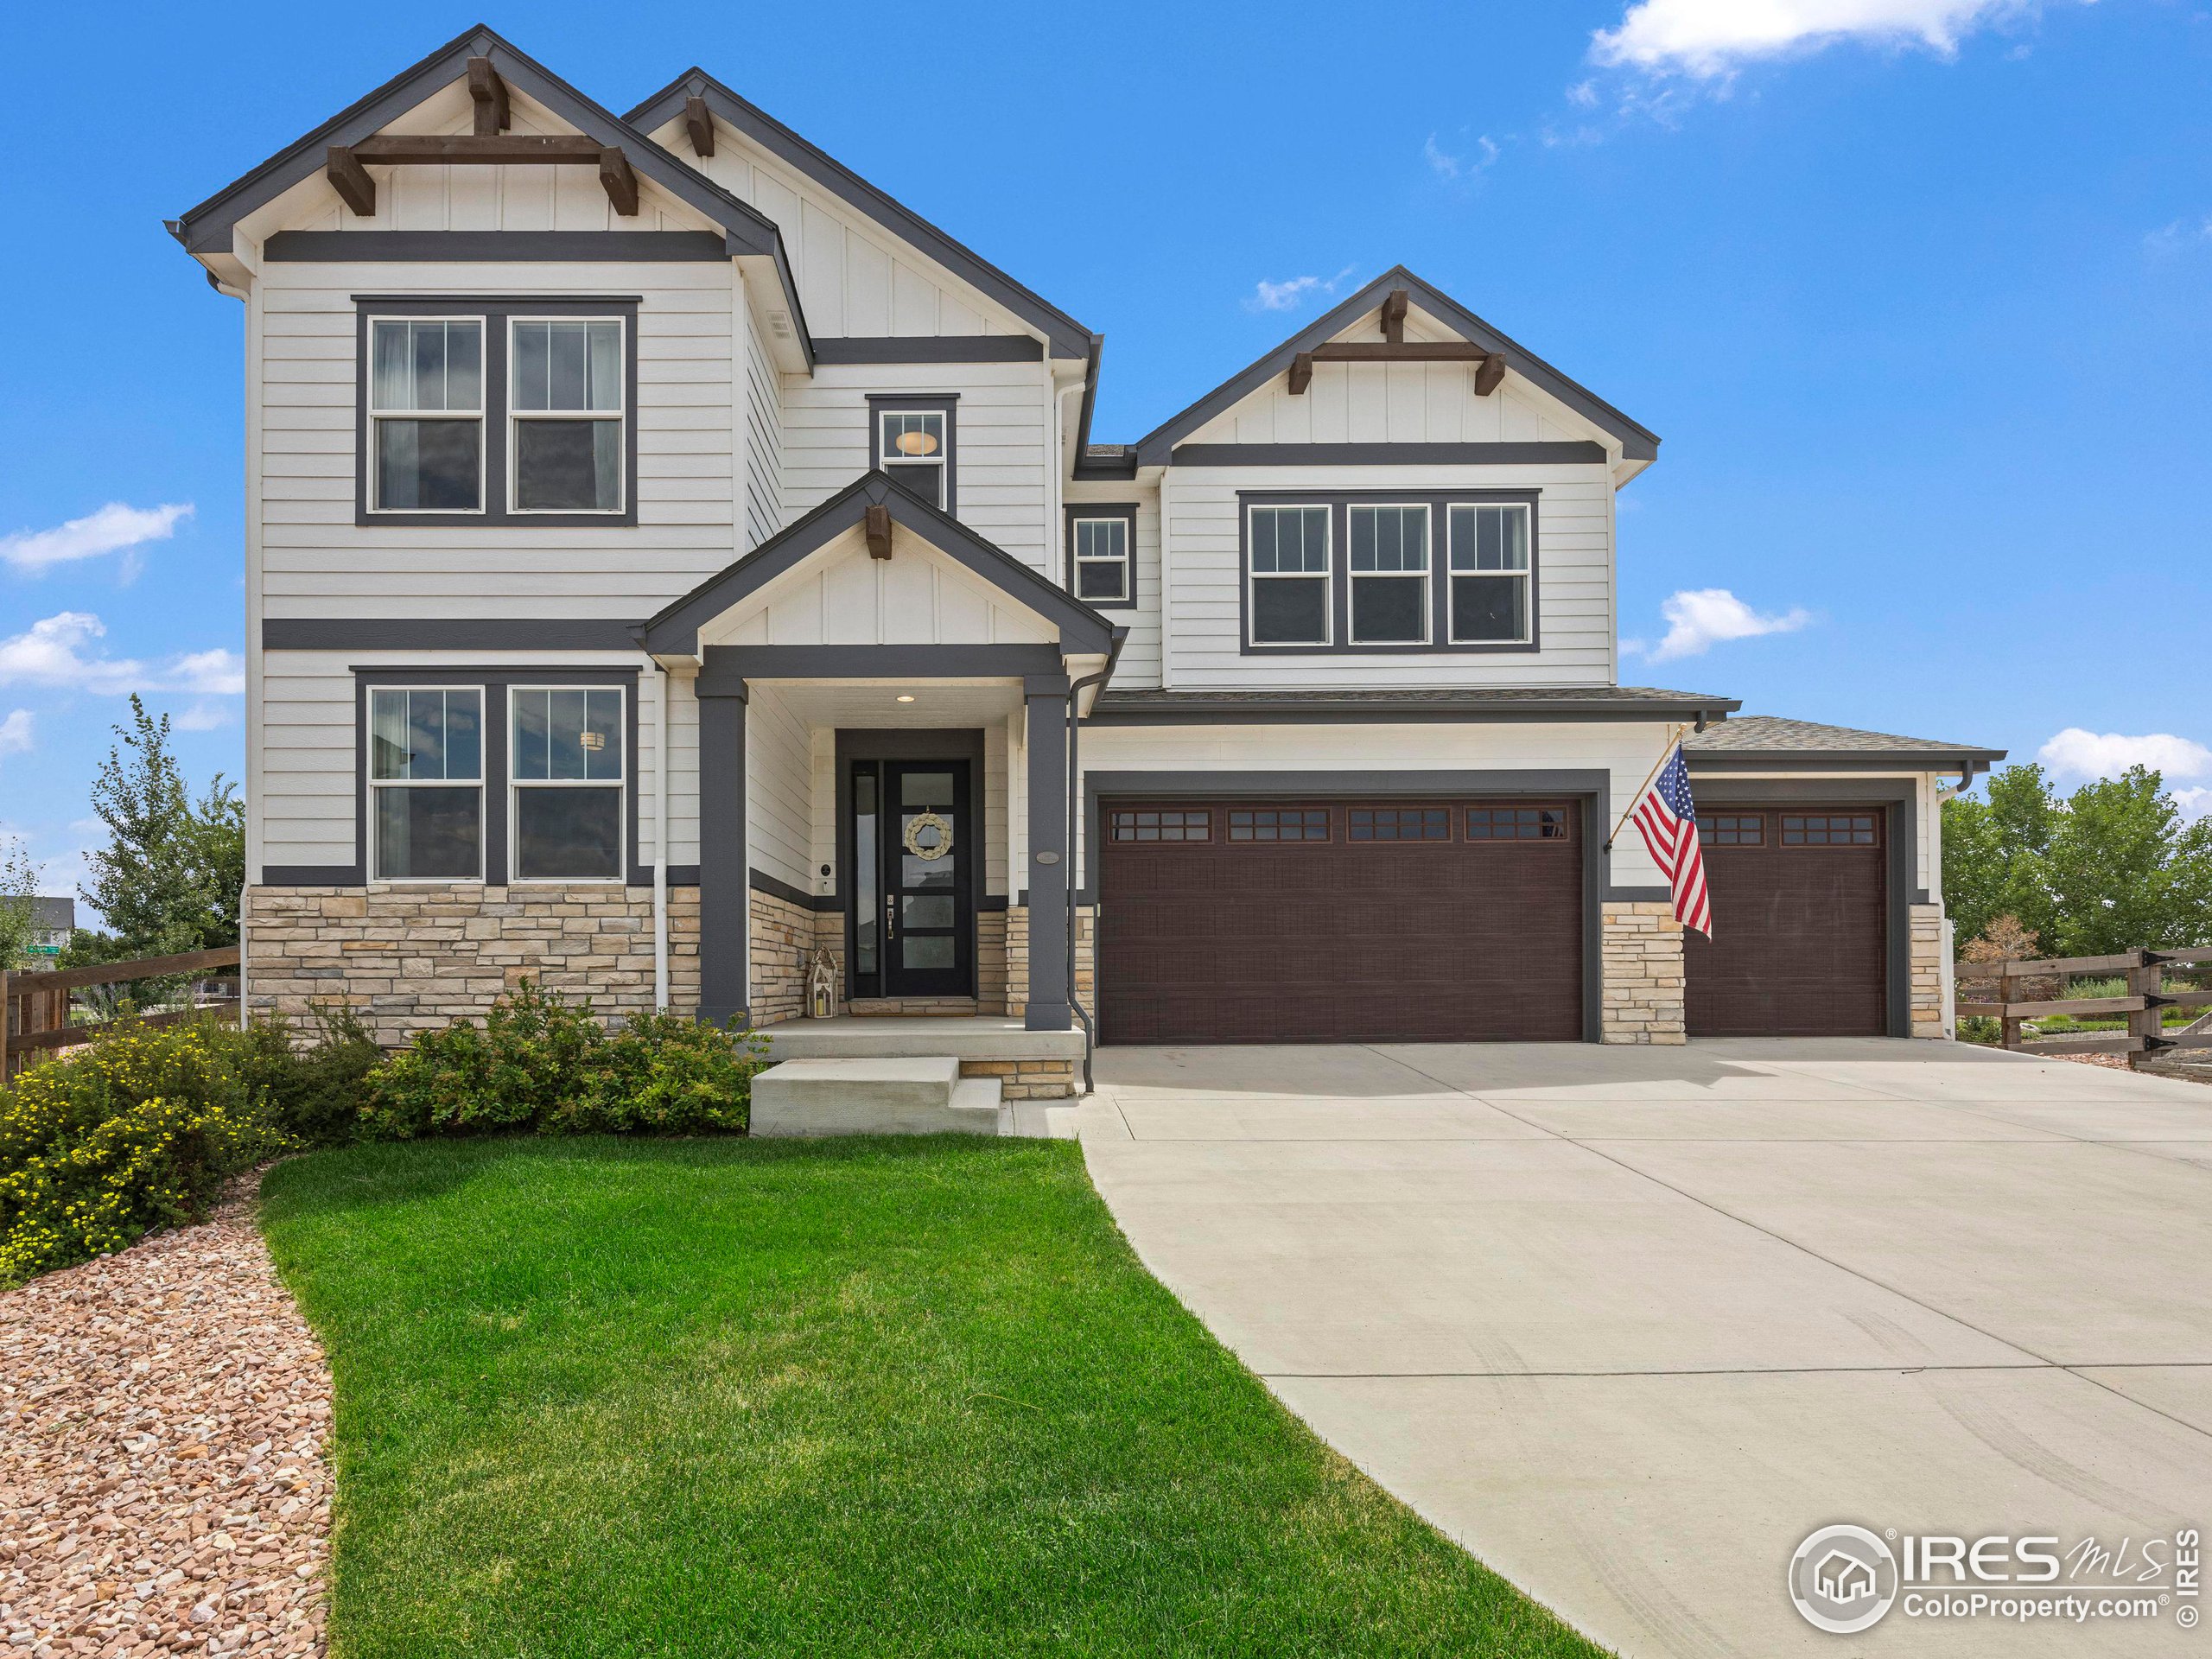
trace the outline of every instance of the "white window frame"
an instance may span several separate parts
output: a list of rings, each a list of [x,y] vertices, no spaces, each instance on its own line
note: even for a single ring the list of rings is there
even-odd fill
[[[1531,645],[1535,618],[1533,565],[1534,510],[1528,502],[1451,502],[1446,510],[1445,564],[1446,622],[1449,645],[1474,646]],[[1472,512],[1478,524],[1482,512],[1517,512],[1522,521],[1521,543],[1525,563],[1518,569],[1489,571],[1458,569],[1452,563],[1452,519],[1461,512]],[[1476,639],[1461,637],[1456,604],[1456,582],[1461,578],[1510,579],[1523,582],[1522,629],[1512,639]]]
[[[486,515],[489,510],[486,450],[491,363],[489,315],[461,313],[431,315],[371,312],[368,315],[365,346],[367,359],[362,369],[365,384],[365,405],[370,429],[364,449],[363,499],[371,515],[404,518],[428,515]],[[376,401],[376,334],[379,325],[408,324],[474,322],[480,331],[479,398],[475,411],[378,410]],[[425,507],[388,507],[381,504],[378,495],[379,423],[385,420],[439,418],[473,418],[477,422],[479,501],[474,508]]]
[[[1348,645],[1353,651],[1363,646],[1383,648],[1427,645],[1433,641],[1433,591],[1429,585],[1434,574],[1435,556],[1434,516],[1428,501],[1351,501],[1346,507],[1346,583]],[[1403,512],[1418,511],[1423,524],[1423,567],[1418,571],[1361,571],[1351,567],[1351,516],[1359,512]],[[1363,582],[1389,581],[1418,581],[1421,584],[1419,610],[1422,627],[1419,639],[1381,640],[1360,639],[1357,630],[1358,585]]]
[[[506,851],[508,884],[520,887],[626,886],[631,853],[629,842],[629,793],[633,761],[627,686],[618,683],[538,682],[507,685],[504,712],[509,835]],[[623,762],[618,779],[521,779],[516,775],[515,700],[519,693],[615,691],[619,700],[616,729],[622,734]],[[519,797],[523,790],[570,789],[613,790],[617,796],[618,852],[615,874],[606,877],[524,877],[519,871],[521,833]]]
[[[1246,594],[1246,645],[1253,651],[1313,651],[1334,645],[1335,553],[1334,540],[1335,512],[1328,501],[1248,502],[1243,554]],[[1261,572],[1256,569],[1253,556],[1255,544],[1254,527],[1259,512],[1320,512],[1324,526],[1324,566],[1319,571]],[[1258,582],[1277,579],[1320,581],[1325,596],[1323,635],[1319,640],[1262,641],[1256,638]]]
[[[369,685],[364,704],[363,779],[365,788],[366,823],[363,827],[366,856],[364,879],[372,885],[429,887],[485,884],[486,845],[488,833],[488,779],[486,775],[489,739],[486,728],[487,688],[480,683],[423,683]],[[479,798],[476,874],[460,877],[387,877],[377,874],[381,865],[376,794],[380,790],[464,786],[467,781],[450,779],[378,779],[374,774],[376,701],[378,695],[429,692],[474,694],[479,704],[479,766],[474,785]]]
[[[513,314],[505,317],[505,362],[502,391],[506,426],[506,512],[512,517],[578,516],[616,519],[626,514],[631,488],[628,389],[631,378],[632,345],[626,316],[619,313]],[[513,377],[517,372],[516,329],[521,324],[612,322],[618,327],[621,354],[617,378],[618,404],[615,410],[518,410],[515,406]],[[617,503],[610,508],[559,507],[523,508],[518,501],[518,424],[523,422],[571,421],[614,422],[621,425]]]
[[[1075,596],[1089,604],[1126,605],[1134,603],[1134,523],[1127,513],[1087,515],[1078,512],[1072,516],[1070,529],[1072,560],[1076,575]],[[1082,527],[1087,524],[1110,524],[1122,538],[1122,547],[1120,555],[1110,556],[1084,556],[1082,551]],[[1084,567],[1106,564],[1118,565],[1122,571],[1122,588],[1112,595],[1088,595],[1083,590],[1082,574]]]
[[[938,473],[937,506],[943,512],[950,512],[946,470],[952,446],[951,423],[944,408],[917,406],[906,407],[877,407],[873,413],[876,421],[875,446],[879,466],[889,477],[891,467],[934,466]],[[889,420],[934,416],[938,423],[939,448],[935,455],[914,456],[894,452],[886,427]]]

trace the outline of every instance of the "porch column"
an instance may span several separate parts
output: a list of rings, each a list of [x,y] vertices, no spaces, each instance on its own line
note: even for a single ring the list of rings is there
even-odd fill
[[[748,1011],[749,865],[747,842],[747,682],[732,675],[713,673],[712,664],[696,680],[699,715],[698,784],[699,787],[701,1020],[721,1025],[745,1022]]]
[[[1027,872],[1028,979],[1025,1027],[1031,1030],[1068,1030],[1072,1024],[1067,987],[1070,944],[1066,914],[1069,842],[1066,808],[1068,780],[1066,730],[1071,682],[1063,675],[1027,677],[1024,681],[1027,715],[1027,732],[1029,858]]]

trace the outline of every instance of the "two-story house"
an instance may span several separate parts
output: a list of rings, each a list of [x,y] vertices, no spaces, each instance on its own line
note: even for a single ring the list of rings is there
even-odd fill
[[[255,1007],[345,996],[391,1036],[483,1007],[525,974],[618,1010],[658,1006],[769,1025],[798,1016],[824,962],[841,1010],[993,1014],[1048,1033],[1089,1014],[1106,1043],[1520,1039],[1664,1042],[1701,1033],[1939,1033],[1942,1025],[1941,780],[1989,763],[1991,752],[1766,719],[1731,719],[1732,698],[1618,684],[1615,495],[1656,458],[1652,432],[1417,276],[1393,269],[1134,443],[1093,437],[1101,337],[696,68],[619,118],[487,29],[473,29],[174,222],[173,233],[245,312],[249,832],[245,976]],[[1688,950],[1642,842],[1615,823],[1679,734],[1689,734],[1718,925]]]

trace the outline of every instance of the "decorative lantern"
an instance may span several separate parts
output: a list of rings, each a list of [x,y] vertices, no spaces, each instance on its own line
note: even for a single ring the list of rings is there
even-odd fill
[[[814,955],[808,978],[808,1012],[810,1018],[827,1019],[835,1015],[838,1001],[838,982],[836,962],[832,953],[826,949],[817,949]]]

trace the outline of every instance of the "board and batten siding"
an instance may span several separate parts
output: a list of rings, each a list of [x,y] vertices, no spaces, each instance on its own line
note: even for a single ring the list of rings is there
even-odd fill
[[[1538,466],[1171,467],[1166,483],[1168,543],[1166,602],[1167,670],[1175,690],[1465,685],[1602,685],[1614,683],[1612,482],[1603,463]],[[1240,492],[1386,493],[1392,491],[1538,491],[1536,601],[1540,651],[1370,653],[1242,651]],[[1433,532],[1433,570],[1440,575],[1444,557],[1441,525]]]

